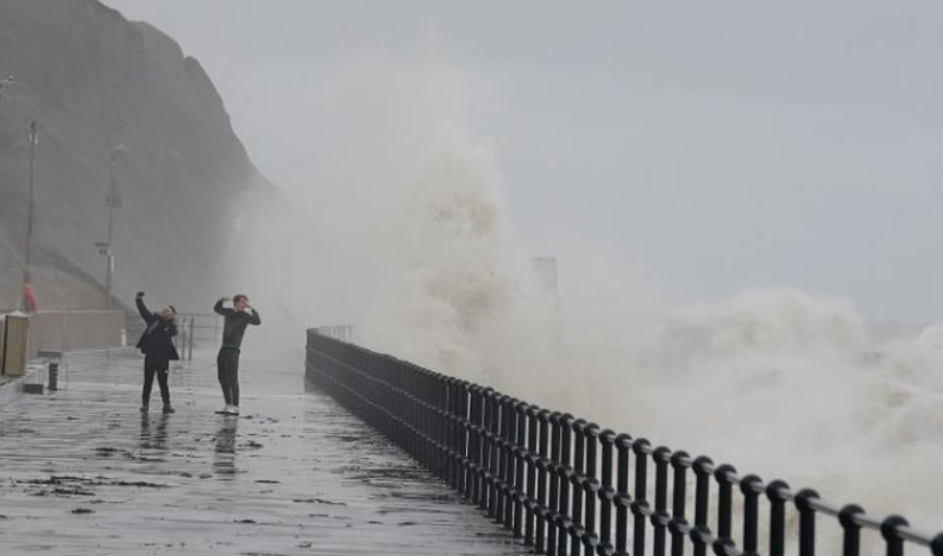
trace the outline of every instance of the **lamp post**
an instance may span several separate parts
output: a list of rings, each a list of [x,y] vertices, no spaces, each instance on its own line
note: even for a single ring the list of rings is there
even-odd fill
[[[113,277],[115,262],[115,257],[113,247],[114,217],[114,210],[122,206],[121,196],[118,194],[116,172],[117,155],[121,152],[129,150],[125,145],[121,144],[112,147],[109,162],[109,192],[106,198],[106,203],[108,218],[107,238],[105,242],[96,243],[99,253],[106,256],[106,296],[105,305],[106,309],[111,309],[112,302]]]
[[[29,293],[32,291],[31,280],[31,264],[32,240],[34,224],[34,210],[35,206],[34,191],[34,178],[35,158],[36,148],[38,144],[38,132],[36,120],[32,120],[29,127],[29,140],[30,144],[29,167],[29,179],[27,225],[27,229],[25,251],[25,259],[23,271],[23,307],[32,313],[34,302]]]
[[[11,86],[16,84],[16,83],[12,75],[6,77],[0,81],[0,108],[2,108],[2,93],[4,86]],[[0,198],[2,198],[2,188],[0,188]],[[2,123],[2,119],[0,119],[0,123]]]

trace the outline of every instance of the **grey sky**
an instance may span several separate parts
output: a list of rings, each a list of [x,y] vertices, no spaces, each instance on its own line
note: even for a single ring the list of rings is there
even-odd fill
[[[473,1],[105,0],[130,18],[149,21],[175,37],[187,53],[200,59],[223,94],[237,130],[263,172],[279,185],[297,189],[318,175],[317,143],[330,142],[338,124],[319,102],[333,78],[351,61],[374,55],[393,62],[430,59],[463,75],[462,103],[468,112],[472,136],[492,145],[512,204],[514,220],[535,254],[560,254],[575,243],[624,257],[680,300],[713,299],[753,286],[793,286],[812,292],[851,296],[870,319],[943,320],[943,186],[939,183],[943,170],[943,2],[843,0],[632,2]]]

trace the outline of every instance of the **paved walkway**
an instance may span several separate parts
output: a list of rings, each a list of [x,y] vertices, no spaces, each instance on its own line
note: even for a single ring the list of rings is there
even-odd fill
[[[163,554],[318,555],[366,554],[513,555],[528,553],[503,531],[430,476],[416,468],[411,461],[325,395],[315,391],[305,392],[303,365],[244,361],[242,417],[234,418],[213,413],[222,404],[215,380],[215,362],[210,354],[171,373],[171,388],[176,414],[162,417],[156,383],[151,415],[143,419],[138,411],[141,361],[135,352],[70,355],[63,369],[60,392],[26,396],[0,409],[0,554],[99,555]]]

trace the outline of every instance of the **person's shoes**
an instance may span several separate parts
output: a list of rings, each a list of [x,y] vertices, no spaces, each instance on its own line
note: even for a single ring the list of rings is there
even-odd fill
[[[164,404],[163,409],[163,414],[171,414],[175,413],[175,411],[169,403],[168,404]]]
[[[233,415],[239,415],[239,406],[233,405],[234,406],[230,406],[230,414]]]
[[[144,414],[148,413],[149,409],[148,405],[147,403],[143,403],[140,408],[140,412]]]
[[[230,409],[232,405],[227,404],[221,409],[216,411],[217,414],[229,414]]]

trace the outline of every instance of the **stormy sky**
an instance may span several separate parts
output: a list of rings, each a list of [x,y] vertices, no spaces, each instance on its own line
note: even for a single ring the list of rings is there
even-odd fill
[[[338,121],[325,101],[332,82],[350,66],[366,59],[408,67],[436,67],[448,75],[451,103],[460,106],[471,136],[493,149],[517,226],[535,255],[557,254],[564,266],[568,250],[593,250],[628,263],[679,301],[716,299],[751,287],[790,287],[853,298],[870,320],[943,321],[943,126],[943,5],[937,0],[842,0],[630,2],[475,1],[105,0],[130,18],[149,21],[178,40],[187,54],[197,57],[213,78],[253,159],[270,179],[292,192],[308,187],[326,161],[315,156],[338,135]],[[347,135],[370,134],[369,121],[351,122]]]

